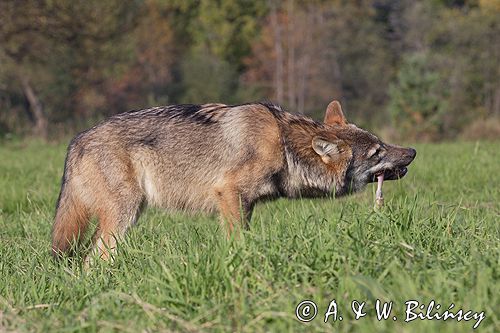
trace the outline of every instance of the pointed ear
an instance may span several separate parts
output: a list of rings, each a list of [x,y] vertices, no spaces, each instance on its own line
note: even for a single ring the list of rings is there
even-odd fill
[[[315,152],[322,157],[329,156],[334,156],[338,154],[340,154],[340,150],[339,143],[340,145],[340,140],[336,140],[332,142],[322,138],[318,137],[314,137],[312,141],[312,147]]]
[[[328,106],[326,110],[324,119],[324,123],[328,125],[346,125],[347,121],[343,114],[341,106],[339,102],[335,100],[328,105]]]
[[[339,139],[330,139],[328,140],[321,137],[314,137],[312,140],[312,147],[315,152],[319,155],[324,163],[328,164],[334,162],[339,162],[342,160],[347,160],[352,157],[352,151],[348,145],[343,141]]]

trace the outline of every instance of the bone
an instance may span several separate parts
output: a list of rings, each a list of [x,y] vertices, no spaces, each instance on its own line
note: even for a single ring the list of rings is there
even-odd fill
[[[382,173],[381,175],[377,176],[377,188],[376,192],[375,209],[378,209],[383,207],[384,205],[384,200],[383,196],[382,187],[384,179],[384,174]]]

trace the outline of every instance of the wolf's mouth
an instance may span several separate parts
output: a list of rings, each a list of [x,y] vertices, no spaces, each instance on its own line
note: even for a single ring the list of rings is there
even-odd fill
[[[405,167],[401,167],[390,169],[383,170],[373,174],[370,178],[370,182],[377,182],[377,178],[382,175],[384,180],[394,180],[402,178],[407,174],[408,170],[406,166]]]

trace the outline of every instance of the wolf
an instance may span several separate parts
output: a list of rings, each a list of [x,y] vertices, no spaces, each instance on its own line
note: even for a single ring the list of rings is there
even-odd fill
[[[229,236],[237,226],[247,227],[256,203],[281,197],[300,198],[347,195],[361,190],[382,174],[387,181],[404,177],[416,155],[415,149],[384,143],[375,135],[347,122],[339,102],[333,100],[327,107],[323,122],[315,121],[305,116],[292,114],[271,103],[252,103],[237,105],[213,104],[194,105],[190,104],[156,107],[117,114],[73,138],[68,148],[52,232],[52,252],[55,257],[72,253],[87,231],[91,218],[96,217],[98,222],[92,241],[96,253],[103,259],[108,259],[128,228],[135,223],[146,205],[161,207],[170,210],[217,212]]]

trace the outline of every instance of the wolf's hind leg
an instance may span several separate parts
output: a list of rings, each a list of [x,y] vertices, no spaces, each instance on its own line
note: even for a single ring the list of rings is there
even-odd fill
[[[56,212],[55,220],[52,231],[52,253],[55,258],[59,258],[63,254],[73,254],[73,246],[80,243],[89,225],[90,219],[89,209],[82,202],[78,197],[76,193],[70,193],[75,191],[68,184],[61,192],[60,198]]]
[[[117,242],[122,238],[129,227],[135,223],[140,214],[142,206],[143,200],[142,196],[136,194],[133,196],[126,196],[121,198],[120,202],[115,202],[111,200],[98,212],[98,225],[92,239],[93,249],[89,256],[87,257],[86,262],[88,264],[93,256],[97,256],[104,260],[112,259],[112,255],[116,252]]]

